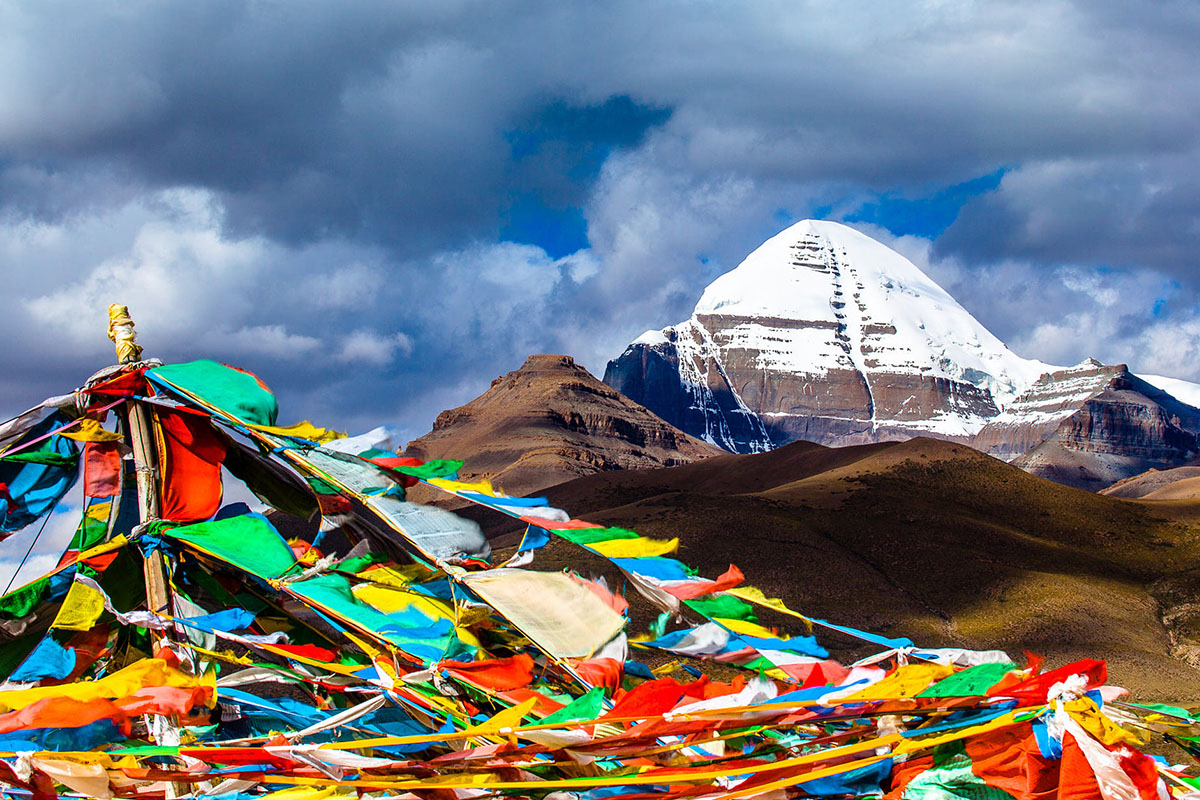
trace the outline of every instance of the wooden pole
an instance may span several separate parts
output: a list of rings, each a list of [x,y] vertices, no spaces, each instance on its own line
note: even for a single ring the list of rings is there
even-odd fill
[[[128,436],[133,455],[137,488],[140,523],[145,524],[162,519],[157,477],[157,460],[153,435],[148,412],[142,403],[131,400],[127,404]],[[141,360],[142,348],[136,344],[136,333],[126,305],[109,305],[109,337],[114,343],[119,364],[131,364]],[[148,611],[172,614],[164,559],[161,553],[153,552],[144,557],[146,598]]]

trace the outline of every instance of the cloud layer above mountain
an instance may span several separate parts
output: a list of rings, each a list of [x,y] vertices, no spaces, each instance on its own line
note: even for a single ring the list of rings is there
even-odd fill
[[[474,395],[533,351],[570,351],[596,372],[636,334],[686,317],[704,285],[795,218],[818,216],[855,222],[902,247],[1019,354],[1065,364],[1091,355],[1159,373],[1200,380],[1196,253],[1200,251],[1200,11],[1194,3],[1042,2],[787,3],[601,2],[281,3],[218,1],[195,4],[9,4],[0,10],[0,264],[4,280],[2,409],[11,412],[72,385],[110,359],[103,321],[108,302],[129,303],[149,353],[164,358],[217,357],[255,368],[283,397],[285,414],[356,429],[387,422],[419,435],[437,410]]]

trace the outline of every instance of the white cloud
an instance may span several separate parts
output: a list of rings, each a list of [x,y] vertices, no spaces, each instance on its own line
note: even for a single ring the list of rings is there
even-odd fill
[[[97,333],[105,331],[107,306],[113,302],[128,305],[141,332],[176,339],[196,336],[209,329],[222,329],[249,312],[252,302],[248,291],[255,283],[270,245],[259,239],[231,240],[222,237],[220,211],[210,194],[197,190],[176,190],[155,195],[137,203],[144,218],[123,252],[115,253],[94,265],[81,264],[83,278],[25,301],[34,322],[75,346],[96,341]],[[60,225],[70,234],[73,222]]]
[[[357,362],[370,365],[381,366],[388,364],[398,355],[407,356],[412,352],[413,344],[412,338],[402,332],[389,335],[381,335],[369,330],[356,330],[343,338],[336,356],[337,360],[344,362]]]
[[[301,276],[295,299],[299,303],[319,308],[355,310],[371,306],[386,281],[381,270],[374,266],[359,262],[335,268],[312,275]]]
[[[232,331],[215,331],[201,332],[197,339],[198,350],[213,347],[219,350],[250,356],[295,359],[318,354],[322,346],[321,340],[312,336],[289,333],[282,324],[244,326]]]

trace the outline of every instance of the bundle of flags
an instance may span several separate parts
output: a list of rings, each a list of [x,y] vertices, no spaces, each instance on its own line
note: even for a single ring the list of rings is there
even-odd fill
[[[169,365],[141,362],[104,370],[70,395],[51,399],[0,426],[0,536],[36,537],[60,504],[80,518],[54,569],[0,596],[0,792],[10,797],[407,798],[747,798],[836,797],[1155,800],[1193,795],[1200,787],[1190,768],[1141,751],[1170,739],[1186,753],[1200,752],[1200,722],[1187,709],[1131,703],[1123,690],[1108,685],[1104,662],[1087,660],[1046,670],[1037,659],[1018,666],[1004,652],[932,649],[811,617],[753,586],[736,566],[709,578],[676,558],[678,543],[573,518],[543,498],[510,497],[488,483],[459,481],[460,461],[421,462],[312,425],[279,426],[277,400],[254,374],[209,361]],[[479,526],[463,515],[408,499],[416,485],[514,519],[525,530],[518,545],[496,554]],[[550,543],[606,560],[618,582],[566,570],[538,570],[539,552]],[[825,636],[852,637],[869,655],[846,665],[830,657]],[[246,485],[263,514],[224,497],[229,475]],[[307,535],[287,540],[273,523],[279,513],[308,520]],[[631,599],[657,614],[648,631],[631,629]],[[790,630],[764,625],[759,617],[788,620]]]

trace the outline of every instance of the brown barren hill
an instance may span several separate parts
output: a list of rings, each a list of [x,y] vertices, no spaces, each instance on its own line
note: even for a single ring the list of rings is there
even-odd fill
[[[1165,492],[1172,497],[1180,490],[1175,485],[1188,481],[1192,481],[1190,485],[1194,486],[1196,482],[1191,479],[1200,478],[1200,466],[1187,465],[1169,469],[1152,469],[1129,478],[1121,480],[1101,490],[1100,494],[1116,497],[1135,498],[1164,497],[1160,492]],[[1182,497],[1188,497],[1186,490]]]
[[[737,563],[748,581],[806,614],[893,636],[908,636],[920,645],[1007,649],[1018,660],[1025,649],[1046,654],[1052,666],[1088,656],[1109,661],[1111,681],[1134,690],[1138,697],[1187,702],[1200,701],[1200,614],[1188,611],[1200,573],[1200,530],[1191,523],[1200,504],[1123,501],[1049,482],[960,444],[920,438],[902,442],[833,449],[802,442],[757,455],[724,455],[674,468],[600,473],[547,489],[551,502],[586,520],[633,528],[646,536],[681,539],[680,558],[712,577]],[[543,568],[579,561],[575,547],[555,541],[540,558]],[[849,658],[866,652],[849,639],[825,633],[820,638],[838,658]],[[794,620],[762,614],[763,622],[794,628]]]
[[[1180,479],[1144,495],[1145,500],[1193,500],[1200,499],[1200,476],[1193,476]]]
[[[533,355],[518,369],[495,379],[485,393],[463,406],[440,413],[431,432],[407,444],[406,455],[427,459],[450,458],[464,460],[463,478],[490,478],[513,494],[527,494],[564,481],[603,471],[676,466],[725,452],[686,434],[592,376],[568,355]]]

